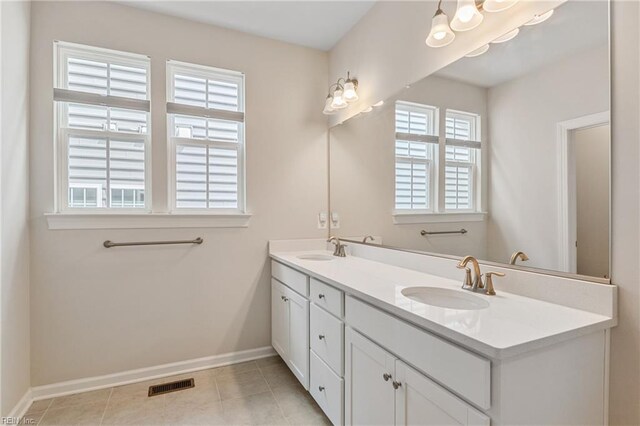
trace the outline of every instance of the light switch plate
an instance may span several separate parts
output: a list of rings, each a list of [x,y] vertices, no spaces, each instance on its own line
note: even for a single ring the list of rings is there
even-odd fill
[[[320,212],[317,217],[318,221],[317,225],[318,229],[327,229],[328,225],[328,214],[325,212]]]
[[[339,229],[340,227],[340,218],[338,213],[336,212],[331,212],[331,228],[334,229]]]

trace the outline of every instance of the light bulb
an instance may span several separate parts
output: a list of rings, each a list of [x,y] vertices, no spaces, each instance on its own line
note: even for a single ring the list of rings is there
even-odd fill
[[[348,106],[347,105],[347,104],[343,97],[343,91],[341,88],[337,88],[334,92],[333,95],[333,99],[331,105],[331,107],[335,110],[342,109]]]
[[[499,12],[508,9],[516,4],[518,0],[485,0],[482,6],[484,11],[491,12]]]
[[[530,26],[540,24],[548,19],[553,15],[554,11],[553,9],[541,15],[535,15],[533,19],[523,25]]]
[[[325,102],[325,106],[323,110],[323,114],[328,115],[333,114],[336,112],[331,105],[333,100],[334,99],[330,96],[332,95],[328,95]]]
[[[448,17],[440,8],[438,10],[432,19],[432,25],[431,30],[425,41],[428,46],[436,48],[445,46],[451,43],[454,39],[455,35],[449,26]]]
[[[508,41],[516,37],[519,33],[519,28],[517,28],[493,40],[491,43],[503,43]]]
[[[455,31],[467,31],[475,28],[482,23],[484,17],[478,10],[474,0],[458,0],[457,9],[455,14],[451,22],[451,28]]]
[[[437,40],[441,40],[445,38],[446,34],[446,32],[442,31],[436,32],[438,33],[433,34],[433,38]]]
[[[354,80],[349,79],[345,82],[344,86],[343,97],[346,102],[349,103],[357,101],[359,97],[358,96],[356,90],[356,85]]]
[[[479,56],[485,53],[489,50],[490,47],[489,44],[486,44],[479,48],[474,50],[466,55],[464,56],[470,58],[471,58]]]

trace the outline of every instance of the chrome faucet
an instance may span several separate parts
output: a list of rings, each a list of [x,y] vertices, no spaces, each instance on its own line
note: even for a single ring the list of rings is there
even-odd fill
[[[511,265],[515,265],[518,258],[523,261],[528,261],[529,257],[522,251],[516,251],[511,256],[509,264]]]
[[[477,260],[472,256],[466,256],[461,260],[457,266],[457,268],[461,269],[465,269],[466,273],[463,288],[473,291],[476,291],[484,288],[482,277],[479,264]],[[473,270],[474,274],[472,279],[470,273],[470,269],[466,267],[469,262],[472,262]]]
[[[375,238],[371,235],[367,235],[369,236],[365,236],[362,241],[365,245],[367,242],[368,241],[375,241]]]
[[[345,249],[346,245],[342,244],[339,239],[339,238],[335,236],[331,236],[327,241],[328,242],[332,242],[335,246],[334,252],[333,255],[339,257],[346,257]]]

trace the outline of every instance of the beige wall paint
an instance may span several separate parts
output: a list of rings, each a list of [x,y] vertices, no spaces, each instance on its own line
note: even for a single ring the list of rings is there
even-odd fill
[[[557,123],[609,110],[609,71],[608,47],[583,52],[488,90],[488,100],[490,145],[489,164],[489,200],[488,253],[490,259],[506,262],[515,250],[524,250],[530,259],[525,266],[556,270],[562,270],[559,242],[558,157]]]
[[[640,7],[636,1],[612,0],[612,204],[612,282],[619,287],[619,324],[611,334],[610,425],[640,425],[640,318],[640,196],[638,192],[640,153],[640,88],[639,47]],[[349,69],[360,79],[361,107],[399,92],[406,83],[416,81],[462,56],[466,52],[478,47],[507,27],[520,24],[511,17],[537,5],[544,9],[543,2],[522,2],[508,14],[496,14],[491,25],[483,25],[480,31],[471,31],[460,36],[450,47],[433,51],[425,50],[422,43],[428,29],[423,18],[436,8],[432,3],[418,2],[396,12],[386,3],[378,3],[361,22],[362,27],[345,37],[330,54],[330,76],[332,80]],[[404,50],[396,49],[398,40],[413,40]],[[355,108],[336,118],[334,122],[340,122],[359,109]],[[421,4],[432,9],[420,11]]]
[[[270,345],[269,267],[267,259],[268,239],[323,237],[327,230],[317,230],[317,213],[326,209],[326,118],[320,113],[327,82],[327,53],[105,2],[35,2],[32,11],[31,75],[32,151],[31,159],[32,279],[32,381],[34,386],[266,346]],[[172,59],[246,72],[246,117],[248,209],[254,214],[248,229],[197,229],[48,231],[43,214],[54,210],[53,177],[53,43],[55,39],[151,55],[153,170],[153,207],[160,210],[166,203],[166,181],[165,60]],[[158,240],[191,238],[201,235],[206,242],[201,246],[143,247],[105,250],[101,245],[104,240]]]
[[[640,71],[639,63],[640,50],[640,3],[634,1],[614,0],[611,7],[612,17],[612,232],[612,282],[620,287],[618,293],[619,325],[611,332],[610,411],[610,425],[640,425],[640,225],[640,172],[638,166],[640,162]]]
[[[576,175],[576,191],[577,265],[578,274],[602,277],[609,276],[609,235],[610,163],[609,159],[610,135],[610,125],[604,125],[572,131],[571,141],[573,145]]]
[[[0,232],[0,262],[1,340],[0,415],[7,416],[30,387],[29,298],[29,254],[28,201],[29,179],[28,171],[29,139],[29,99],[28,95],[30,4],[26,2],[0,2],[0,96],[1,100],[0,113]]]
[[[331,210],[340,214],[341,227],[333,232],[339,235],[380,235],[385,245],[439,253],[463,255],[472,253],[481,258],[485,258],[486,240],[486,222],[429,223],[400,225],[392,223],[395,195],[395,100],[401,100],[439,107],[441,122],[447,109],[452,109],[476,113],[486,119],[487,113],[487,91],[483,88],[436,76],[429,76],[385,102],[383,106],[332,128],[330,132],[331,192]],[[463,227],[469,231],[466,235],[447,235],[424,237],[419,234],[422,229],[433,231],[458,229]],[[483,132],[482,139],[487,141],[486,120],[480,125]]]

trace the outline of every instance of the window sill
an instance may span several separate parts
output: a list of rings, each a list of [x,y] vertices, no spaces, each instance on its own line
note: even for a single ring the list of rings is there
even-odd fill
[[[485,212],[444,213],[423,213],[401,212],[395,211],[393,214],[393,218],[394,224],[410,224],[433,223],[443,223],[466,222],[478,222],[486,220],[487,213]]]
[[[173,214],[165,213],[70,213],[45,213],[49,230],[109,229],[144,229],[177,228],[247,228],[252,214],[189,214],[179,213]]]

